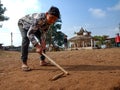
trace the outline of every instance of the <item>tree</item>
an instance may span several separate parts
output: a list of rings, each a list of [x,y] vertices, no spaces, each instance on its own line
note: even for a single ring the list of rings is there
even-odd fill
[[[98,41],[100,41],[96,44],[99,46],[103,44],[105,44],[105,40],[109,37],[108,35],[105,35],[101,36],[95,36],[93,38]]]
[[[9,17],[5,16],[4,17],[4,12],[7,10],[6,7],[3,7],[3,3],[2,5],[0,0],[0,21],[4,21],[9,19]]]
[[[60,31],[56,31],[59,29],[60,30],[61,28],[61,24],[62,26],[61,22],[62,22],[60,18],[56,23],[50,26],[50,28],[47,33],[46,43],[50,46],[52,43],[53,46],[57,45],[58,46],[62,46],[63,44],[63,39],[64,33],[63,33]]]

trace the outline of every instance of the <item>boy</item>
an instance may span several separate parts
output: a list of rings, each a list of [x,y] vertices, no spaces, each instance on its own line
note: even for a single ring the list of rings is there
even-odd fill
[[[66,51],[68,47],[68,44],[67,35],[64,35],[64,47]]]
[[[120,47],[120,38],[119,33],[117,33],[115,38],[115,42],[117,47]]]
[[[40,54],[41,55],[40,60],[41,58],[40,64],[44,66],[46,66],[48,64],[45,60],[45,56],[43,55],[42,54],[43,51],[45,54],[45,44],[46,46],[45,40],[46,36],[46,32],[49,28],[50,25],[55,23],[57,19],[61,18],[60,17],[60,13],[58,8],[53,6],[47,11],[49,12],[43,13],[35,13],[31,15],[27,15],[24,17],[20,19],[19,18],[18,25],[18,26],[20,30],[22,38],[21,56],[22,63],[22,67],[23,71],[29,71],[31,70],[27,64],[28,54],[28,49],[30,41],[31,41],[31,42],[36,49],[36,52]],[[40,43],[37,42],[36,38],[37,38]]]

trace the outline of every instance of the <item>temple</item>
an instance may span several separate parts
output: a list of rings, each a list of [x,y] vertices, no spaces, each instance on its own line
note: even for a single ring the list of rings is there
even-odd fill
[[[70,48],[73,49],[93,49],[94,47],[94,41],[92,35],[91,37],[91,32],[90,32],[86,30],[85,30],[81,27],[80,31],[75,33],[76,34],[78,35],[76,36],[75,36],[69,39],[70,45],[71,45]]]

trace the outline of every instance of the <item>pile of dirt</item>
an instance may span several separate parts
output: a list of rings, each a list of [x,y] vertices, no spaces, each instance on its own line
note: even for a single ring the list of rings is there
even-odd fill
[[[39,63],[39,55],[36,53],[29,53],[29,57],[28,64],[32,70],[33,71],[27,72],[23,72],[21,69],[20,52],[8,51],[0,51],[0,90],[120,90],[120,48],[112,48],[108,49],[103,49],[83,50],[68,51],[52,52],[47,52],[47,55],[51,58],[62,67],[70,73],[70,75],[65,76],[58,79],[54,81],[51,81],[51,78],[58,74],[62,72],[61,70],[54,66],[40,66]]]

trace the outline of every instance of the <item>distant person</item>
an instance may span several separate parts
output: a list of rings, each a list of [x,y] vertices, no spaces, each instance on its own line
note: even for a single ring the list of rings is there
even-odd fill
[[[50,25],[55,23],[57,20],[58,19],[60,18],[60,13],[58,8],[53,6],[45,13],[34,13],[30,15],[27,15],[20,19],[19,18],[18,25],[18,26],[20,30],[22,38],[21,56],[22,65],[22,69],[25,71],[29,71],[31,70],[30,67],[29,67],[27,62],[28,58],[28,49],[30,41],[31,41],[31,42],[36,49],[36,52],[40,54],[41,58],[40,56],[41,61],[40,59],[40,65],[43,65],[44,66],[49,64],[45,61],[45,56],[43,55],[42,54],[43,51],[45,53],[46,42],[45,41],[46,37],[46,33],[49,28]],[[36,40],[37,39],[39,40]]]
[[[64,45],[65,51],[68,47],[68,44],[67,35],[65,35],[64,38]]]
[[[117,47],[120,47],[120,38],[119,33],[117,33],[115,38],[115,42]]]

